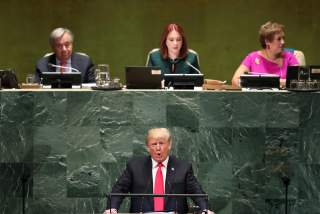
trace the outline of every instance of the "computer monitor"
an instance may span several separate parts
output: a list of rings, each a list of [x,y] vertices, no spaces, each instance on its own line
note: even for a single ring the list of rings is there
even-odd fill
[[[81,73],[79,72],[68,72],[64,73],[58,72],[42,72],[41,76],[41,80],[43,85],[51,85],[51,88],[72,88],[72,86],[81,86]]]
[[[240,75],[240,86],[243,88],[262,89],[276,89],[280,88],[280,78],[278,75],[268,74],[244,74]]]
[[[126,87],[128,89],[161,89],[161,80],[162,80],[160,67],[154,66],[127,66],[125,67]]]
[[[286,79],[286,88],[289,89],[294,89],[297,87],[301,89],[306,89],[308,88],[307,83],[316,83],[320,82],[320,65],[309,65],[307,66],[288,66],[287,70]],[[318,86],[315,88],[320,89]]]
[[[204,75],[202,74],[164,74],[164,79],[166,88],[167,87],[172,87],[175,89],[194,89],[194,87],[200,87],[203,85],[204,79]]]

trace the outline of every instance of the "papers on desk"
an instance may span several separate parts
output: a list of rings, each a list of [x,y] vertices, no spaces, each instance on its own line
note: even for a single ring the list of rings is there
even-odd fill
[[[175,89],[172,87],[165,87],[164,90],[169,91],[201,91],[204,89],[201,87],[194,87],[194,89]]]
[[[45,89],[50,89],[53,87],[50,85],[43,85],[42,88]],[[81,86],[79,85],[72,85],[72,89],[81,89]],[[56,89],[55,87],[54,89]]]
[[[89,88],[89,89],[96,86],[96,83],[82,83],[82,88]]]
[[[241,91],[246,91],[257,92],[261,91],[266,92],[271,91],[269,92],[276,91],[280,91],[280,89],[278,88],[241,88]]]

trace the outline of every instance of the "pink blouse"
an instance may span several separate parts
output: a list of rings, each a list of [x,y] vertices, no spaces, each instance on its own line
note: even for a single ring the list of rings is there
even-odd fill
[[[245,65],[249,69],[252,74],[274,74],[279,75],[281,79],[285,79],[286,77],[286,73],[288,65],[289,66],[298,65],[298,62],[296,58],[291,52],[285,51],[283,53],[283,62],[281,67],[277,64],[268,60],[259,54],[259,51],[254,51],[245,57],[241,64]]]

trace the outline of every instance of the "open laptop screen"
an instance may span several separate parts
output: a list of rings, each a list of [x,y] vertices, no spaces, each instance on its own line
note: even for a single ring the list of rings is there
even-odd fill
[[[162,81],[161,71],[160,67],[146,66],[127,66],[125,67],[126,87],[129,89],[161,89],[161,79]]]

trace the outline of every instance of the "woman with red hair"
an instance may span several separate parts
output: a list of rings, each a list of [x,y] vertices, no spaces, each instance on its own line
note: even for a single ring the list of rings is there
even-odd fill
[[[160,48],[153,50],[149,52],[147,62],[147,66],[157,66],[161,68],[162,75],[170,73],[185,74],[195,74],[200,73],[198,54],[194,51],[187,48],[187,42],[182,27],[177,24],[172,23],[167,25],[164,29],[161,39]]]

